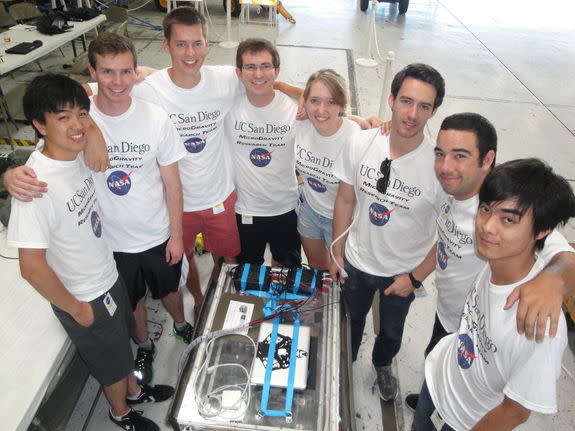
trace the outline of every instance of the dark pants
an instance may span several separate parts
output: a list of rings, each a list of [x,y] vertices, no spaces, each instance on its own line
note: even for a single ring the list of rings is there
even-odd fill
[[[414,299],[413,293],[405,298],[394,295],[384,296],[383,291],[393,283],[394,279],[390,277],[381,277],[368,274],[357,269],[345,261],[345,270],[349,274],[344,286],[344,293],[351,320],[352,361],[356,361],[364,330],[366,317],[372,305],[375,292],[379,290],[379,331],[372,352],[372,361],[375,367],[391,365],[393,359],[400,349],[405,320],[411,303]]]
[[[426,348],[424,354],[426,358],[433,349],[438,342],[444,337],[449,334],[445,329],[441,323],[437,313],[435,315],[435,320],[433,329],[431,337],[428,345]]]
[[[433,402],[425,381],[424,382],[419,397],[414,415],[411,431],[437,431],[430,418],[436,408]],[[447,424],[444,424],[440,431],[454,431],[454,429]]]

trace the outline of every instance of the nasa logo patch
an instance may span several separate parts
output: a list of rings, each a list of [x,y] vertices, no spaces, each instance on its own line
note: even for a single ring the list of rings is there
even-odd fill
[[[91,214],[91,223],[92,229],[96,237],[101,237],[102,231],[102,226],[99,214],[95,211],[94,210]]]
[[[441,269],[444,270],[446,269],[448,262],[449,256],[446,252],[445,248],[445,244],[441,241],[438,242],[437,253],[437,261]]]
[[[308,177],[307,181],[311,188],[315,191],[319,193],[325,193],[327,189],[327,187],[322,183],[316,179],[314,178]]]
[[[372,224],[379,226],[383,226],[390,220],[390,214],[395,210],[389,210],[384,206],[378,203],[372,203],[369,208],[368,213],[369,211],[369,218]]]
[[[472,339],[466,334],[459,334],[459,345],[457,351],[457,359],[458,363],[461,368],[466,369],[470,368],[473,362],[477,357],[474,351],[474,347]]]
[[[130,191],[132,183],[130,177],[133,171],[129,173],[122,171],[118,170],[113,172],[108,176],[107,180],[107,184],[110,191],[115,194],[121,196],[126,195]]]
[[[198,153],[202,151],[205,147],[206,145],[206,140],[198,137],[192,137],[185,141],[184,145],[187,151],[191,153]]]
[[[251,151],[249,156],[251,161],[255,166],[260,167],[264,167],[268,165],[271,161],[271,155],[273,151],[269,151],[263,148],[256,148]]]

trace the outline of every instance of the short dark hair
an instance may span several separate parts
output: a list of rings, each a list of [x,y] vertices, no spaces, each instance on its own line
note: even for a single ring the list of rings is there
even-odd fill
[[[443,78],[437,70],[427,64],[419,63],[414,63],[408,65],[398,72],[393,79],[391,86],[391,93],[395,99],[405,79],[409,77],[422,81],[431,85],[436,89],[436,95],[433,107],[433,109],[438,108],[442,103],[445,93],[445,83]]]
[[[522,217],[531,208],[533,212],[533,234],[537,235],[542,232],[553,229],[559,225],[564,225],[570,218],[575,216],[575,196],[567,180],[553,172],[552,168],[540,160],[533,158],[528,158],[509,161],[495,167],[486,177],[479,191],[479,202],[487,204],[512,199],[516,199],[518,203],[518,209]],[[545,238],[536,241],[535,249],[539,250],[544,246]]]
[[[91,66],[95,69],[96,67],[96,55],[104,56],[108,54],[115,55],[127,52],[131,52],[133,56],[133,64],[135,69],[137,65],[137,54],[133,42],[126,37],[115,33],[107,32],[103,32],[90,42],[88,49],[88,59]]]
[[[479,164],[481,165],[485,157],[490,150],[497,151],[497,133],[492,123],[484,117],[476,113],[467,113],[459,113],[451,115],[445,118],[440,126],[440,130],[448,130],[469,131],[474,133],[478,140],[479,160]],[[491,166],[495,167],[495,157]]]
[[[167,40],[170,40],[172,25],[177,24],[181,24],[190,26],[197,25],[201,25],[203,38],[207,39],[206,19],[198,10],[189,6],[183,6],[174,9],[164,17],[162,24],[164,36]]]
[[[23,99],[23,109],[27,120],[31,122],[35,120],[42,124],[45,124],[45,113],[57,113],[67,106],[78,107],[89,110],[90,106],[90,100],[83,87],[76,81],[66,76],[62,75],[48,73],[34,78],[27,87]]]
[[[275,68],[280,67],[280,59],[279,54],[277,50],[273,44],[269,41],[265,39],[255,38],[251,38],[245,40],[240,43],[237,49],[236,56],[236,67],[241,70],[243,66],[243,60],[242,58],[243,54],[248,53],[255,54],[260,52],[265,51],[269,52],[272,57],[272,63]]]

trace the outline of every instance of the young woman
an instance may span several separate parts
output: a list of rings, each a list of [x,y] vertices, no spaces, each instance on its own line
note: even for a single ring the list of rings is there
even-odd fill
[[[374,127],[378,125],[373,119],[364,120],[357,117],[346,117],[345,111],[348,103],[346,84],[342,76],[330,69],[321,69],[310,76],[303,94],[307,119],[297,124],[295,141],[296,161],[296,168],[303,182],[300,198],[300,207],[298,217],[298,230],[309,265],[316,269],[328,269],[330,260],[329,249],[332,239],[332,221],[334,204],[340,180],[332,174],[332,166],[342,147],[349,139],[351,135],[363,128]]]

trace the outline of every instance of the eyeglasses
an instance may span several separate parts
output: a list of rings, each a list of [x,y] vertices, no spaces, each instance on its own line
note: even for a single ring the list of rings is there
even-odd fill
[[[391,166],[392,160],[387,158],[381,163],[380,170],[382,176],[377,180],[376,188],[380,193],[385,194],[389,183]]]
[[[259,70],[262,72],[268,72],[275,68],[276,67],[272,64],[268,63],[266,63],[259,65],[249,64],[242,66],[242,70],[249,72],[255,72]]]

